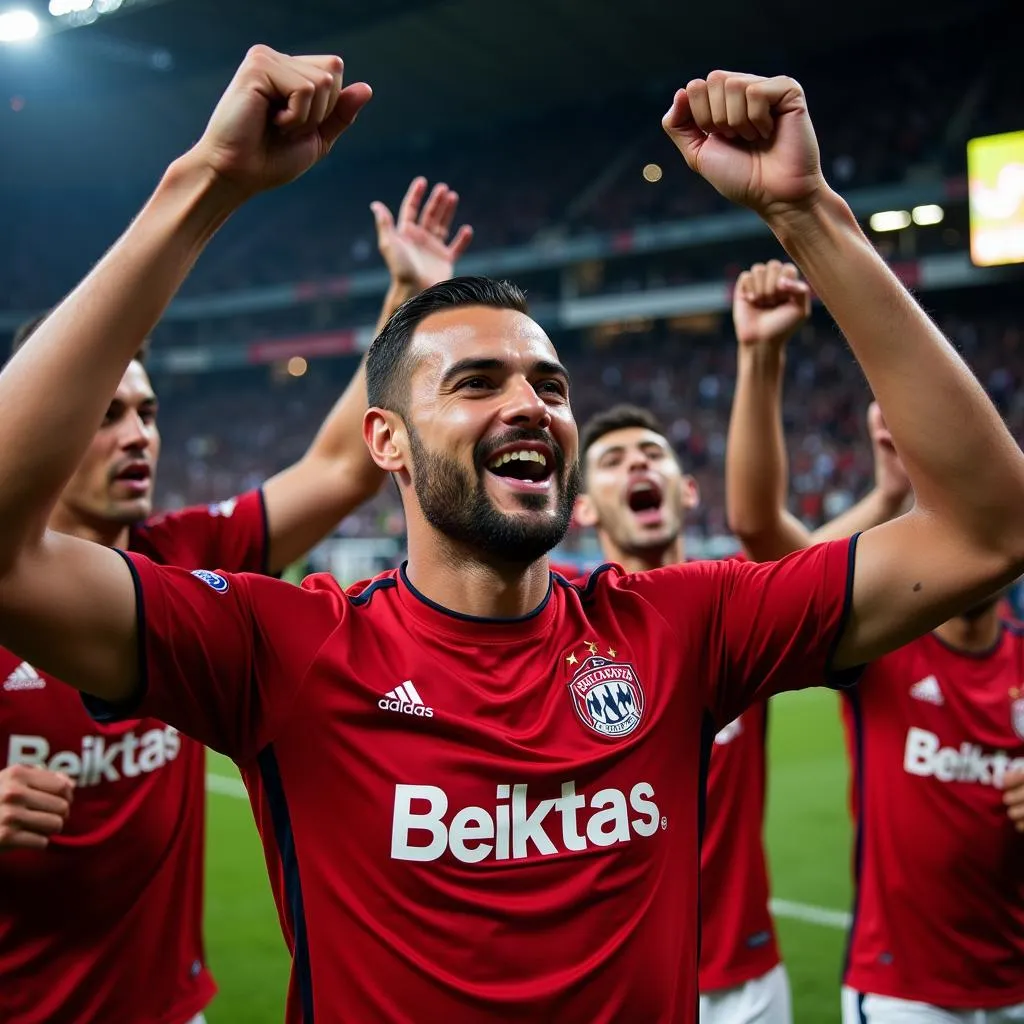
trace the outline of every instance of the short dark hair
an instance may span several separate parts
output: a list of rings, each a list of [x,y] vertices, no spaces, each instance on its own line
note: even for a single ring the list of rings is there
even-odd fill
[[[390,317],[369,348],[366,365],[368,405],[403,412],[406,399],[411,371],[407,357],[409,345],[416,328],[428,316],[447,309],[474,306],[485,306],[528,314],[527,298],[519,287],[507,281],[500,281],[480,276],[465,276],[454,278],[431,287],[399,306]]]
[[[46,310],[20,325],[15,331],[12,339],[11,350],[11,355],[17,352],[49,316],[52,310]],[[149,339],[145,338],[141,344],[133,359],[144,365],[149,351]]]
[[[616,430],[638,427],[650,430],[666,438],[667,436],[663,426],[655,414],[641,407],[624,403],[613,406],[592,416],[583,427],[580,433],[580,460],[585,460],[588,450],[602,437]]]

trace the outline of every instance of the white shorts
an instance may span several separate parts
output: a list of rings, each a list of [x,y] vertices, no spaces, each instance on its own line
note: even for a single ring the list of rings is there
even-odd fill
[[[1024,1004],[995,1009],[945,1009],[924,1003],[870,994],[862,994],[844,986],[842,990],[842,1024],[1017,1024],[1024,1021]]]
[[[788,978],[784,965],[780,964],[765,974],[741,985],[700,995],[699,1004],[699,1024],[792,1024],[791,998]]]

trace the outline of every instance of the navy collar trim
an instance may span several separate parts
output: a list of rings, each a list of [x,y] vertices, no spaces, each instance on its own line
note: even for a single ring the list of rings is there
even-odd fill
[[[458,621],[483,625],[513,626],[522,624],[535,619],[545,610],[551,598],[553,588],[552,583],[552,575],[549,571],[549,581],[547,591],[543,599],[536,608],[524,615],[512,618],[498,618],[475,616],[451,610],[433,601],[420,592],[410,581],[407,574],[407,561],[403,561],[399,569],[402,582],[412,596],[432,610]]]

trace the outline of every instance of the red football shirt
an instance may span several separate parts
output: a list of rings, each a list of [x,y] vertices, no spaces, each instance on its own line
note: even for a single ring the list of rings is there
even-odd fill
[[[770,888],[763,839],[767,771],[766,757],[767,703],[761,700],[716,734],[712,749],[707,784],[707,814],[701,858],[701,899],[702,925],[699,991],[710,992],[735,986],[761,976],[779,964],[780,958],[769,903]]]
[[[872,664],[843,703],[854,768],[853,788],[857,834],[855,863],[857,894],[845,982],[855,990],[950,1007],[991,1008],[1024,1003],[1024,836],[1014,830],[1002,802],[1002,779],[1011,768],[1024,768],[1024,637],[1014,628],[1004,627],[996,648],[984,655],[956,652],[933,635],[924,636]]]
[[[149,1024],[182,1024],[208,1004],[216,989],[206,968],[201,935],[204,843],[204,752],[200,744],[179,735],[176,729],[151,718],[102,724],[89,718],[77,693],[0,648],[0,751],[3,765],[27,763],[65,772],[77,781],[73,806],[64,830],[44,851],[12,850],[0,852],[0,1019],[6,1024],[100,1024],[145,1021]],[[261,495],[254,491],[234,501],[157,517],[131,533],[130,547],[159,561],[184,566],[210,565],[261,570],[265,559],[266,531]]]
[[[699,831],[712,720],[730,721],[752,702],[779,690],[823,682],[847,602],[853,541],[811,548],[776,564],[698,563],[632,575],[608,567],[577,587],[553,576],[547,597],[532,614],[515,621],[480,620],[447,612],[419,595],[399,569],[344,591],[329,577],[312,577],[301,589],[256,576],[181,572],[131,558],[143,602],[144,710],[230,755],[241,765],[253,802],[293,963],[289,1021],[449,1020],[472,1024],[501,1016],[522,1020],[692,1022],[696,1019]]]

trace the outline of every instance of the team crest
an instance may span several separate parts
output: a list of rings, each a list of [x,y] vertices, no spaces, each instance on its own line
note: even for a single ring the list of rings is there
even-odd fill
[[[1010,709],[1012,726],[1017,736],[1024,742],[1024,696],[1021,696],[1016,699],[1011,701]]]
[[[577,714],[587,727],[601,735],[617,738],[631,734],[641,722],[645,701],[644,693],[632,665],[593,655],[584,660],[570,681],[569,688]]]

